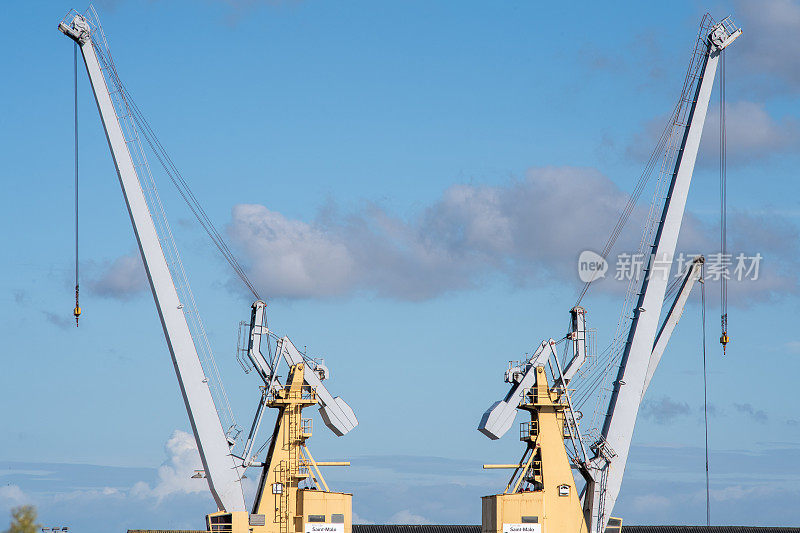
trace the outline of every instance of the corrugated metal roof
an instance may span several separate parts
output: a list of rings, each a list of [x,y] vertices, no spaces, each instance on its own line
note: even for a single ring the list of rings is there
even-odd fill
[[[709,528],[705,526],[681,526],[657,525],[653,526],[635,525],[623,525],[622,533],[800,533],[800,528],[786,527],[725,526],[713,526]],[[477,525],[353,525],[353,533],[480,533],[481,527]]]
[[[635,525],[625,526],[623,521],[623,532],[628,533],[800,533],[800,528],[788,527],[767,527],[745,526],[713,526],[709,527],[703,526],[674,526],[676,525],[649,526]]]
[[[126,530],[130,533],[209,533],[205,530]]]
[[[480,533],[481,526],[477,525],[409,525],[363,525],[353,524],[353,533]]]
[[[697,525],[693,526],[659,525],[652,526],[636,525],[623,525],[623,533],[800,533],[800,528],[788,527],[725,526],[713,526],[709,528]],[[352,533],[480,533],[481,527],[477,525],[374,525],[354,524]],[[128,530],[128,533],[208,533],[201,530]]]

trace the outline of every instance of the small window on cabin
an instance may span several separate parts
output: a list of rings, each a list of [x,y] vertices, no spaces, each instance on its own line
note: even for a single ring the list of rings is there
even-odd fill
[[[320,523],[325,522],[325,515],[309,515],[308,520],[308,522],[313,522]]]
[[[539,522],[538,517],[539,516],[522,516],[521,519],[521,523],[537,523]]]
[[[331,517],[331,522],[334,523],[339,523],[343,524],[344,522],[344,514],[332,514]]]

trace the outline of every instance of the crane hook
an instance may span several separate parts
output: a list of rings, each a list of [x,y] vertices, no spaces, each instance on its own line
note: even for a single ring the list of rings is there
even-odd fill
[[[726,352],[726,346],[730,341],[729,337],[727,333],[727,313],[722,316],[722,333],[720,338],[720,342],[723,348],[723,356]]]
[[[80,326],[79,325],[79,320],[81,313],[81,309],[79,305],[79,285],[76,285],[75,290],[75,307],[73,311],[74,316],[76,321],[76,327]]]

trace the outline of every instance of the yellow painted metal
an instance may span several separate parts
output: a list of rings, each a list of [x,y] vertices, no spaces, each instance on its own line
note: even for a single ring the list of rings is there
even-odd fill
[[[535,449],[529,446],[526,450],[526,454],[528,457],[520,471],[515,484],[511,493],[515,493],[519,490],[521,483],[525,478],[530,470],[535,456]],[[514,480],[514,475],[513,475],[507,486],[504,493],[509,493],[509,489],[511,484]]]
[[[622,527],[622,518],[610,517],[606,528],[605,533],[621,533]]]
[[[318,464],[314,461],[313,457],[307,447],[304,444],[300,450],[301,455],[307,456],[308,460],[305,464],[307,469],[310,464],[316,473],[315,479],[320,482],[326,492],[329,491],[328,486],[324,479],[321,472],[318,467]]]
[[[549,389],[544,367],[538,367],[536,385],[526,392],[519,408],[530,413],[531,421],[521,438],[526,444],[526,449],[519,463],[506,465],[483,465],[490,468],[515,468],[504,493],[482,497],[482,533],[561,533],[588,533],[579,496],[564,443],[565,410],[569,407],[559,391]]]
[[[268,453],[260,478],[252,515],[246,512],[220,512],[207,515],[207,530],[216,533],[352,533],[352,494],[329,491],[318,466],[349,465],[349,462],[315,462],[306,445],[306,441],[311,437],[311,420],[302,418],[302,409],[318,403],[315,390],[304,383],[303,375],[305,364],[292,365],[285,386],[271,393],[265,405],[279,410]],[[300,483],[310,477],[325,489],[300,488]]]

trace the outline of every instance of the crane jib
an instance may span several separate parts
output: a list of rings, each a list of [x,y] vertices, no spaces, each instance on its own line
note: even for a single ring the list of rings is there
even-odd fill
[[[586,504],[591,503],[592,531],[604,531],[620,489],[637,415],[648,378],[654,370],[650,365],[661,310],[666,292],[667,275],[651,275],[656,260],[662,265],[671,265],[674,256],[715,76],[721,51],[741,35],[741,31],[727,19],[713,27],[705,39],[705,50],[701,72],[690,108],[687,122],[676,158],[669,189],[647,267],[643,274],[641,289],[608,408],[601,435],[601,444],[614,452],[607,457],[598,457],[593,466],[598,470],[603,470],[604,484],[603,493],[587,499]],[[600,484],[595,481],[587,485],[587,492],[600,490]]]
[[[72,19],[59,25],[60,30],[79,44],[109,145],[147,275],[179,382],[181,391],[212,495],[220,510],[242,511],[246,509],[241,485],[239,467],[230,453],[229,444],[217,412],[206,377],[199,359],[179,297],[128,146],[126,137],[115,108],[93,41],[93,30],[87,19],[78,13]]]

